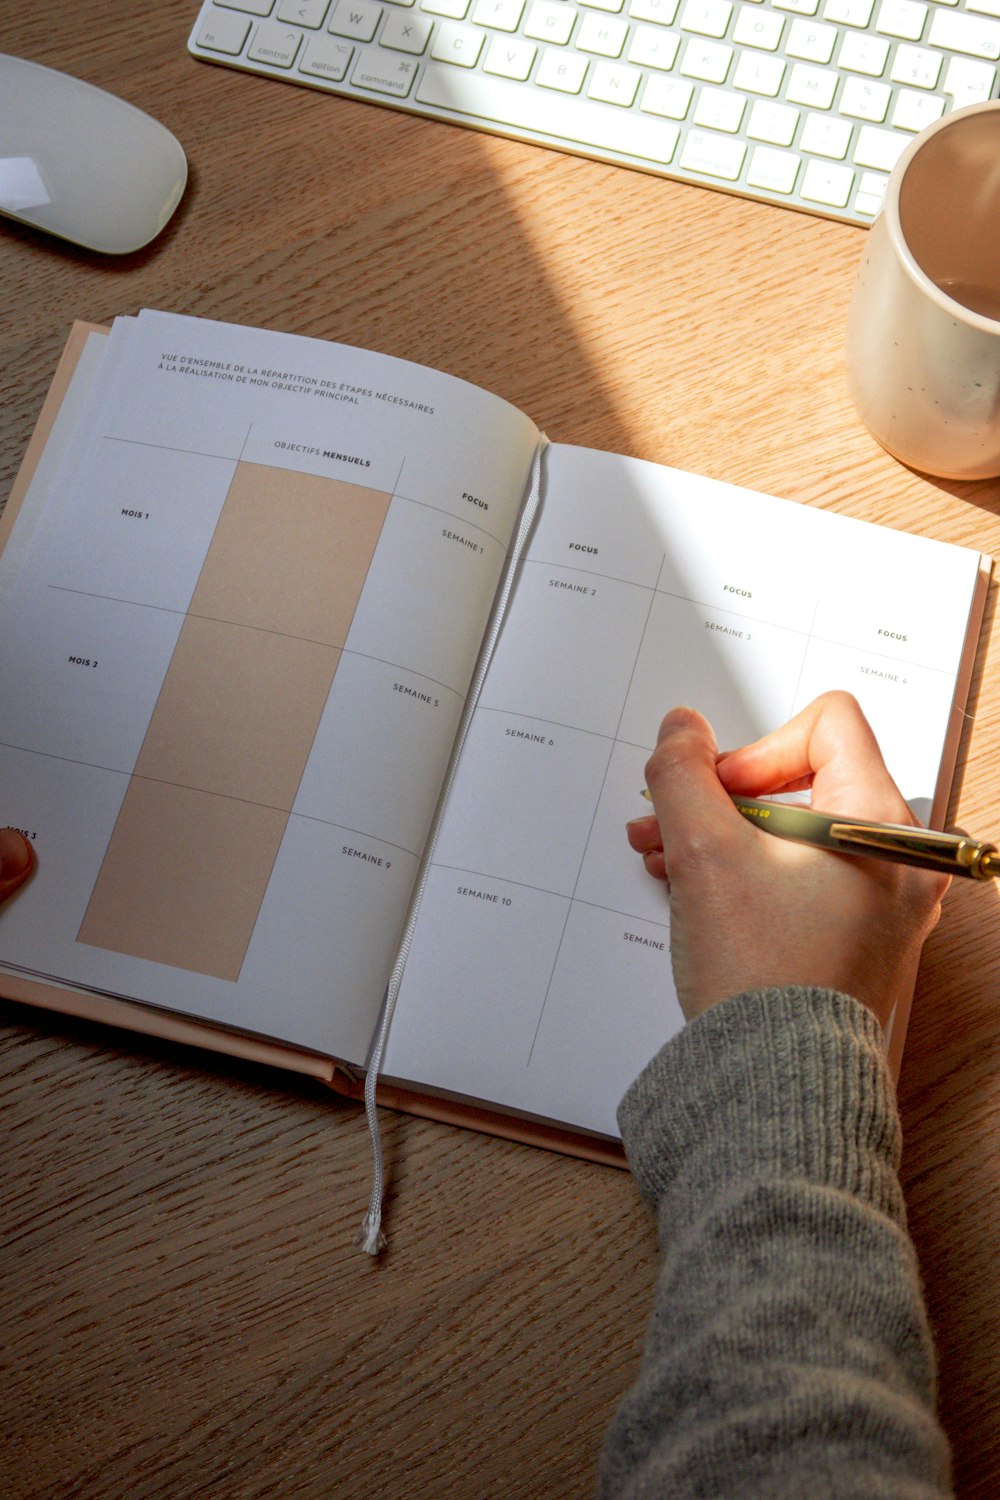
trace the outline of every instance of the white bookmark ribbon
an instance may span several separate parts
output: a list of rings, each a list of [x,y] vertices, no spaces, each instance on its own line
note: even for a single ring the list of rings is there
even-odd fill
[[[472,680],[436,811],[426,845],[407,922],[384,996],[375,1041],[368,1062],[364,1098],[373,1157],[373,1181],[369,1205],[355,1244],[368,1255],[377,1256],[387,1243],[381,1226],[385,1184],[384,1161],[377,1109],[377,1083],[406,964],[413,937],[437,839],[468,731],[505,619],[518,568],[528,544],[542,494],[543,454],[550,440],[543,434],[535,451],[517,529],[499,585],[490,622]]]

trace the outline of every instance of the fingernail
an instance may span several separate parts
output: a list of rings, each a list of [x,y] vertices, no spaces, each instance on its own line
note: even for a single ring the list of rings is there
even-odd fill
[[[5,880],[15,878],[23,873],[31,866],[31,851],[30,846],[22,834],[11,828],[0,829],[0,878]]]

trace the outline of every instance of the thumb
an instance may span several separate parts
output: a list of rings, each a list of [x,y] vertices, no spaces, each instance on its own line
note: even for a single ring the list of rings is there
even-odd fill
[[[34,869],[35,859],[30,843],[20,833],[13,829],[0,829],[0,902],[4,901],[16,891],[28,878]]]

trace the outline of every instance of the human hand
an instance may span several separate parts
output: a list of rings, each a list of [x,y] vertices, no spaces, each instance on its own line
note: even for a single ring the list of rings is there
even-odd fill
[[[923,942],[937,921],[948,877],[876,859],[841,855],[776,838],[749,823],[733,806],[731,793],[754,797],[811,787],[814,808],[870,820],[912,824],[916,822],[888,772],[871,729],[855,699],[845,692],[823,694],[782,728],[748,746],[720,755],[708,721],[691,708],[676,708],[664,718],[646,775],[656,814],[629,824],[628,838],[651,874],[669,882],[672,964],[680,1004],[688,1020],[728,996],[769,986],[808,985],[841,990],[864,1002],[884,1025],[897,1001],[911,993]]]
[[[34,868],[35,858],[30,844],[20,833],[13,829],[0,829],[0,903],[6,900],[28,879]]]

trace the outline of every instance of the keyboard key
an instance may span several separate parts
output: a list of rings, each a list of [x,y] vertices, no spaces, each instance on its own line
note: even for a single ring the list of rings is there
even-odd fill
[[[768,146],[758,146],[753,149],[746,177],[747,185],[789,195],[793,190],[800,163],[797,155],[792,152],[778,150]]]
[[[733,41],[739,45],[757,48],[767,51],[774,51],[778,48],[785,23],[784,17],[772,11],[764,11],[751,4],[745,4],[740,6],[733,32]]]
[[[241,12],[263,18],[269,16],[273,6],[274,0],[217,0],[224,8]]]
[[[996,68],[987,63],[959,57],[955,57],[949,60],[942,88],[944,93],[952,97],[957,108],[970,104],[987,101],[992,95],[997,73]]]
[[[693,117],[693,121],[696,125],[734,135],[739,129],[746,106],[744,99],[739,95],[733,92],[706,87],[700,93]]]
[[[692,40],[687,43],[684,53],[680,70],[683,75],[712,83],[724,83],[734,53],[730,47],[710,40]]]
[[[832,70],[824,70],[805,64],[797,64],[793,66],[786,91],[786,97],[791,103],[805,105],[811,108],[826,109],[832,105],[838,81],[838,74]]]
[[[441,22],[433,39],[431,55],[435,60],[463,68],[473,68],[478,60],[485,40],[483,33],[470,26],[452,22]]]
[[[948,10],[935,10],[931,20],[927,41],[931,45],[982,58],[994,60],[1000,58],[1000,22],[964,13],[954,13]]]
[[[800,149],[806,153],[843,161],[847,155],[854,128],[850,122],[833,116],[811,113],[806,116],[799,142]]]
[[[702,130],[692,129],[688,134],[683,146],[680,159],[681,165],[690,170],[729,181],[738,180],[746,151],[745,143],[737,139],[727,139]]]
[[[819,7],[819,0],[772,0],[776,9],[792,12],[804,15],[815,15]]]
[[[524,0],[477,0],[472,17],[474,23],[488,28],[512,33],[516,31],[521,19],[524,8]]]
[[[587,60],[575,54],[563,52],[556,49],[545,49],[536,74],[536,82],[540,87],[570,94],[578,94],[582,89],[588,66]]]
[[[524,27],[524,36],[534,39],[548,42],[554,45],[563,45],[568,42],[576,19],[573,8],[562,0],[535,0]]]
[[[520,81],[524,81],[528,78],[537,50],[534,44],[521,38],[496,37],[492,40],[484,65],[485,72]]]
[[[786,66],[782,58],[764,54],[745,52],[739,56],[733,76],[733,87],[746,92],[775,98],[780,90]]]
[[[220,11],[211,13],[202,23],[197,33],[197,44],[208,50],[232,56],[238,56],[241,52],[251,26],[251,22],[240,15]]]
[[[276,18],[282,22],[301,26],[307,29],[319,29],[323,24],[329,4],[329,0],[280,0]]]
[[[425,17],[392,11],[388,15],[379,41],[383,47],[416,55],[423,54],[433,30],[433,22]]]
[[[940,54],[929,49],[904,44],[898,47],[889,73],[892,81],[906,84],[914,88],[932,89],[936,87],[942,64],[942,58]]]
[[[881,38],[849,32],[844,35],[837,61],[840,68],[876,77],[881,76],[884,72],[891,44]]]
[[[621,55],[628,33],[628,22],[621,18],[595,15],[585,15],[577,34],[576,45],[580,50],[597,55],[616,58]]]
[[[967,0],[967,10],[973,12],[990,16],[1000,18],[1000,0]]]
[[[854,180],[854,172],[848,167],[815,159],[807,162],[800,189],[801,198],[831,208],[844,208],[848,203]]]
[[[358,59],[351,77],[351,83],[358,88],[392,97],[405,98],[409,94],[419,66],[415,61],[377,48],[368,47],[359,49]]]
[[[382,14],[382,5],[369,3],[369,0],[338,0],[328,26],[329,32],[358,41],[365,42],[373,40]]]
[[[791,24],[785,45],[787,56],[808,62],[824,64],[830,62],[839,35],[835,27],[809,20],[797,18]]]
[[[857,165],[874,168],[889,173],[908,143],[908,139],[897,132],[866,125],[860,128],[853,159]]]
[[[719,39],[726,35],[733,8],[729,0],[685,0],[679,23],[682,30]]]
[[[874,7],[874,0],[826,0],[823,12],[823,19],[834,24],[847,25],[862,28],[869,25]]]
[[[330,82],[341,82],[347,75],[354,53],[354,47],[345,41],[338,41],[331,37],[314,37],[308,41],[304,55],[299,64],[299,71],[309,76],[325,79]]]
[[[939,118],[944,113],[945,101],[937,95],[903,89],[899,93],[893,108],[891,123],[896,129],[918,132]]]
[[[673,33],[660,28],[647,25],[638,25],[635,29],[628,51],[628,60],[636,65],[665,70],[669,69],[674,65],[679,47],[679,38]]]
[[[678,9],[678,0],[631,0],[629,7],[629,14],[634,20],[669,25],[673,23]]]
[[[455,20],[463,20],[466,16],[469,8],[470,0],[421,0],[420,8],[427,13]]]
[[[892,91],[889,85],[880,82],[857,77],[848,77],[845,82],[840,101],[840,111],[843,115],[876,123],[885,121],[892,95]]]
[[[754,103],[746,131],[748,137],[777,146],[791,146],[800,117],[800,112],[788,105],[760,100]]]
[[[855,200],[855,211],[874,217],[880,210],[889,178],[866,172],[862,174]]]
[[[681,121],[687,113],[694,90],[693,85],[680,79],[658,77],[654,76],[649,79],[642,96],[640,107],[642,111]]]
[[[277,25],[271,22],[264,22],[258,26],[247,55],[252,61],[282,68],[291,68],[301,43],[301,37],[299,33]]]
[[[622,107],[628,108],[634,102],[642,76],[640,69],[624,65],[601,62],[595,66],[588,92],[590,98]]]
[[[875,23],[876,30],[882,34],[909,41],[917,41],[921,37],[926,19],[928,7],[916,0],[882,0]]]
[[[429,64],[417,87],[416,98],[430,107],[465,113],[581,145],[669,164],[674,154],[679,134],[678,126],[666,121],[639,118],[584,99],[567,97],[555,92],[544,93],[483,75],[457,73],[445,67]]]

